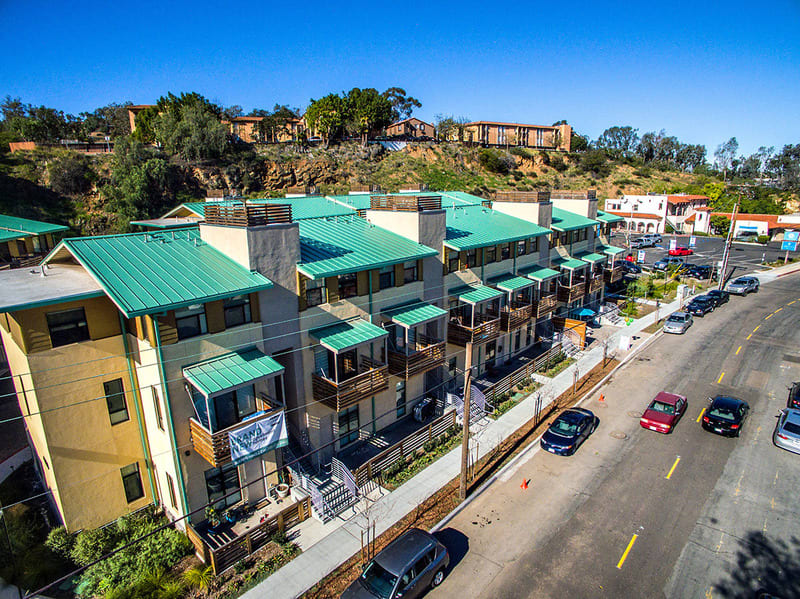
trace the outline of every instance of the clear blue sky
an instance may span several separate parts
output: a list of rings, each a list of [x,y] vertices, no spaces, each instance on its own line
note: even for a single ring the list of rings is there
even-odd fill
[[[644,132],[663,128],[685,142],[706,144],[710,159],[718,144],[735,135],[744,154],[763,146],[800,142],[800,2],[779,0],[763,2],[568,2],[401,2],[211,3],[202,0],[163,2],[0,2],[1,41],[6,59],[0,64],[0,96],[10,95],[77,114],[117,100],[151,104],[165,92],[197,91],[220,104],[270,108],[276,103],[304,108],[311,98],[356,87],[402,87],[424,104],[415,114],[431,121],[437,113],[480,119],[549,124],[564,117],[578,131],[595,139],[607,126],[629,124]]]

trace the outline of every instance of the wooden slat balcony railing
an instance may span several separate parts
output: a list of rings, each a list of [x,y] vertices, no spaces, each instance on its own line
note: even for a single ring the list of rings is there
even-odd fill
[[[594,293],[600,291],[604,286],[604,281],[602,275],[598,275],[588,281],[586,290],[586,294]]]
[[[205,220],[206,224],[244,227],[259,226],[281,223],[292,223],[292,217],[291,204],[260,204],[258,205],[226,206],[207,206],[205,210]]]
[[[378,195],[370,197],[370,208],[374,210],[401,211],[419,212],[429,210],[437,210],[441,209],[441,195],[420,195],[416,196]]]
[[[338,412],[345,408],[355,404],[388,388],[388,365],[365,358],[362,358],[361,373],[344,381],[338,383],[312,372],[312,387],[314,400],[321,402]]]
[[[586,286],[585,281],[581,281],[569,286],[559,285],[557,293],[557,298],[559,302],[569,303],[582,297],[585,293]]]
[[[603,274],[604,280],[606,284],[611,284],[617,282],[623,278],[623,274],[622,267],[618,265],[613,266],[615,267],[609,269],[605,269]]]
[[[282,410],[283,406],[273,408],[260,397],[256,399],[258,409],[265,413],[217,432],[211,433],[193,417],[189,419],[191,439],[194,450],[210,464],[214,467],[219,467],[231,461],[231,453],[228,433],[258,421],[274,415],[277,411]]]
[[[505,332],[513,331],[529,322],[533,313],[533,304],[514,301],[510,306],[506,304],[501,312],[501,329]]]
[[[499,191],[495,193],[495,201],[499,202],[532,203],[548,201],[551,199],[551,191]]]
[[[390,374],[402,377],[407,379],[414,375],[433,369],[444,364],[445,360],[446,342],[419,335],[416,350],[410,350],[407,356],[404,351],[388,351],[388,365]]]
[[[451,320],[448,324],[448,342],[456,345],[465,346],[468,341],[475,343],[481,343],[495,339],[500,335],[501,331],[499,314],[480,314],[475,317],[476,326],[474,328],[461,324],[455,320]]]
[[[550,294],[544,295],[541,298],[535,302],[536,317],[541,318],[554,311],[557,305],[557,298],[556,294]]]

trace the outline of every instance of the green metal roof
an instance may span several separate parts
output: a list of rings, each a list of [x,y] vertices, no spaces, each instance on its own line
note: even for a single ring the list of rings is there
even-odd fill
[[[178,212],[182,208],[187,209],[201,218],[205,216],[205,210],[206,206],[235,206],[242,205],[242,200],[217,200],[219,201],[193,202],[185,202],[174,208],[163,215],[162,218],[168,218],[173,217],[174,213]]]
[[[457,298],[466,303],[475,304],[505,296],[503,292],[487,286],[480,285],[476,286],[465,286],[449,290],[449,295]]]
[[[614,223],[624,221],[624,218],[620,216],[608,213],[604,211],[598,209],[597,214],[597,220],[601,221],[605,223]]]
[[[552,209],[552,217],[551,228],[560,232],[576,230],[584,228],[596,226],[599,222],[586,217],[554,206]]]
[[[446,209],[446,237],[444,245],[449,248],[460,251],[516,241],[548,234],[550,231],[533,223],[480,206],[464,206]]]
[[[605,245],[599,245],[597,249],[603,251],[606,255],[614,256],[625,251],[624,249],[615,246]]]
[[[575,253],[575,257],[586,262],[595,263],[607,260],[607,256],[600,254],[587,251],[584,251]]]
[[[394,322],[408,328],[440,318],[446,315],[447,311],[442,309],[437,306],[418,301],[391,308],[383,311],[383,315],[388,317]]]
[[[480,206],[484,200],[483,198],[461,191],[448,191],[444,192],[429,192],[440,194],[442,197],[442,206],[444,207],[456,205],[456,206],[463,205],[476,205]]]
[[[363,344],[377,340],[388,335],[386,330],[359,318],[322,327],[309,331],[309,335],[315,338],[325,347],[334,352],[339,353]]]
[[[127,317],[132,317],[202,303],[273,287],[271,280],[256,272],[251,272],[200,239],[199,229],[193,228],[168,231],[65,239],[46,257],[46,262],[65,249],[93,276],[112,300]]]
[[[2,237],[0,241],[4,241],[22,238],[33,235],[40,235],[70,230],[67,226],[54,224],[22,218],[5,215],[0,215],[0,233]]]
[[[256,348],[250,348],[229,353],[183,368],[183,376],[207,397],[219,392],[252,382],[260,378],[276,375],[281,373],[285,370],[279,363]]]
[[[567,259],[560,258],[552,260],[553,265],[570,270],[574,270],[583,267],[587,266],[588,263],[582,260],[578,259]]]
[[[511,292],[526,288],[534,285],[534,281],[528,278],[511,274],[506,274],[488,281],[490,285],[498,288],[504,291]]]
[[[307,196],[301,197],[282,198],[261,200],[252,200],[247,203],[252,204],[257,204],[261,203],[274,204],[289,204],[292,208],[292,219],[296,221],[306,219],[351,214],[355,211],[354,210],[321,196]]]
[[[306,276],[315,279],[373,269],[437,255],[437,251],[374,225],[354,214],[345,216],[299,220],[301,252],[301,261],[298,265],[298,270]]]
[[[534,266],[525,268],[519,270],[519,273],[537,281],[542,281],[561,275],[558,271],[546,267],[535,265]]]
[[[324,197],[338,204],[343,205],[353,211],[359,210],[370,209],[371,201],[370,199],[372,195],[383,195],[383,193],[358,193],[360,194],[330,195]]]

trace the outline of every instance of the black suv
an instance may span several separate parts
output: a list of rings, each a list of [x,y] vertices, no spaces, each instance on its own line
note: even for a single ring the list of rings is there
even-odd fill
[[[705,314],[713,311],[715,306],[714,301],[706,296],[698,296],[691,300],[686,306],[684,310],[695,316],[703,317]]]
[[[691,265],[686,272],[687,276],[697,279],[709,279],[716,280],[717,278],[716,270],[709,265]]]
[[[714,306],[717,307],[729,301],[729,292],[722,290],[718,290],[714,289],[716,290],[711,290],[706,293],[706,296],[710,298],[714,302]]]

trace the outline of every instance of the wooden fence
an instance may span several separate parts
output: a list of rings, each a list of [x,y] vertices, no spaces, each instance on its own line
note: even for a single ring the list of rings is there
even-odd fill
[[[524,383],[528,380],[549,361],[562,352],[561,342],[557,342],[552,347],[529,362],[485,388],[483,392],[488,402],[495,406],[497,398],[509,392],[517,385]]]
[[[431,422],[428,426],[421,429],[375,456],[357,468],[353,473],[359,488],[376,478],[380,478],[386,469],[400,460],[412,455],[426,443],[441,436],[451,427],[456,424],[456,410],[451,410],[442,416]]]

